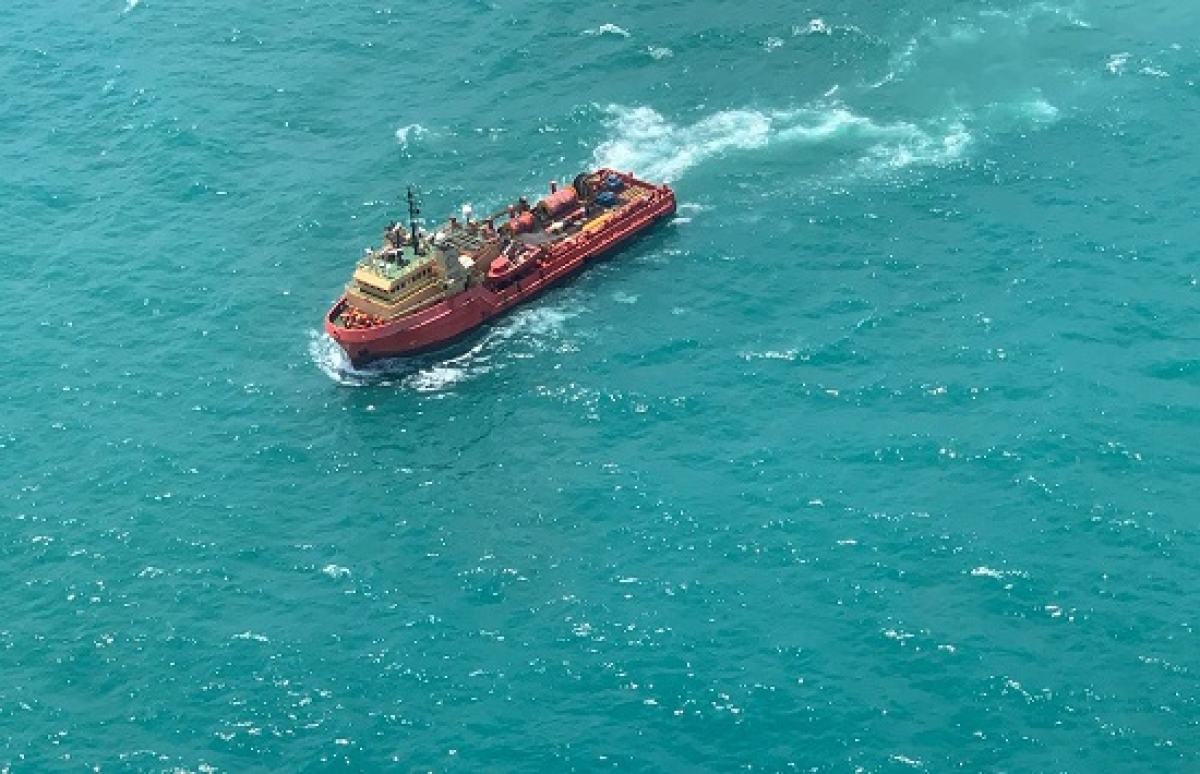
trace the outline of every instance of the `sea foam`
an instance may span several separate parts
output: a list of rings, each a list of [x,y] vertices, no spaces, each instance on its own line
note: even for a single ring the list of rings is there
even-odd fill
[[[729,152],[759,150],[770,145],[817,144],[835,139],[852,141],[860,144],[859,171],[891,170],[914,165],[940,165],[960,158],[972,141],[972,135],[962,120],[930,122],[926,127],[913,122],[881,122],[856,113],[844,105],[833,104],[787,111],[727,110],[708,115],[691,124],[676,124],[648,106],[628,107],[613,104],[603,108],[613,134],[594,150],[595,164],[628,170],[652,179],[675,180],[701,163]]]
[[[311,361],[334,382],[346,387],[394,386],[426,393],[443,393],[464,382],[505,366],[508,361],[494,357],[499,350],[511,359],[523,359],[530,350],[544,350],[561,345],[565,321],[577,315],[579,310],[557,305],[540,305],[517,310],[485,328],[479,339],[464,351],[453,347],[443,352],[381,360],[362,367],[355,367],[338,344],[323,331],[310,330],[308,350]]]
[[[414,123],[400,127],[396,130],[395,134],[397,141],[403,148],[407,148],[411,140],[416,140],[427,134],[427,130],[419,124]]]
[[[598,165],[630,170],[650,178],[674,180],[697,164],[711,157],[735,148],[748,149],[763,147],[768,143],[772,127],[771,117],[766,114],[749,110],[723,111],[709,116],[691,125],[679,125],[671,122],[651,108],[643,106],[631,108],[611,104],[604,109],[615,136],[603,142],[593,154]]]
[[[590,36],[611,35],[627,38],[630,37],[630,33],[622,27],[610,23],[606,23],[597,28],[585,29],[582,34]]]

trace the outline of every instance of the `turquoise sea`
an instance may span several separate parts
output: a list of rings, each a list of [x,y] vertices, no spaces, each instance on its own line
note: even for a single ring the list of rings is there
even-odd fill
[[[754,2],[616,0],[603,3],[97,0],[81,4],[9,0],[0,7],[0,287],[7,316],[0,395],[0,772],[1200,772],[1200,164],[1200,4],[1178,0]],[[355,372],[321,331],[322,315],[414,184],[430,218],[534,195],[594,164],[611,164],[675,186],[680,216],[449,352]]]

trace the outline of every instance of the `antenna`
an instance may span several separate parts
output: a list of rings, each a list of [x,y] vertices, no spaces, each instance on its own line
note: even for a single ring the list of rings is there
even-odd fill
[[[414,253],[421,255],[421,250],[418,227],[418,223],[420,214],[419,201],[411,186],[407,187],[407,199],[410,222],[410,231]]]

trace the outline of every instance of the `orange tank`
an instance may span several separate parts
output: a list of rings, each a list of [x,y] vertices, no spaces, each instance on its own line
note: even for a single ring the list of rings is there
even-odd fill
[[[547,217],[555,217],[575,207],[578,203],[578,195],[573,187],[567,186],[547,196],[541,203]]]
[[[513,233],[525,233],[533,230],[535,224],[532,212],[524,212],[511,219],[510,224]]]

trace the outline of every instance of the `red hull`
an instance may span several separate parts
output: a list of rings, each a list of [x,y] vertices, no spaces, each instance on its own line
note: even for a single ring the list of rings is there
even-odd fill
[[[512,285],[501,290],[493,290],[484,285],[474,285],[427,308],[395,320],[369,328],[347,329],[334,323],[347,303],[344,297],[334,304],[325,318],[325,331],[341,346],[356,367],[377,360],[426,352],[446,346],[498,316],[532,298],[582,268],[588,260],[612,249],[675,212],[676,200],[673,191],[665,186],[654,186],[627,178],[634,185],[654,194],[649,201],[625,211],[588,238],[555,244],[538,267]]]

